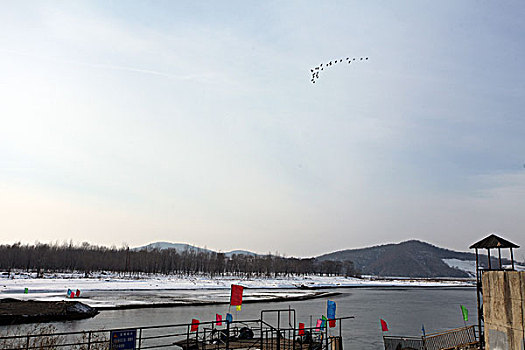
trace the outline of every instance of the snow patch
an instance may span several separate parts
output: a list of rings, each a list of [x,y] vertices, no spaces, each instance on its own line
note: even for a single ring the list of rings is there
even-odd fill
[[[239,284],[249,288],[245,292],[245,300],[270,300],[282,297],[303,297],[318,292],[307,288],[332,287],[400,287],[425,286],[431,287],[470,286],[470,281],[398,279],[350,278],[339,276],[293,276],[273,278],[242,278],[235,276],[212,277],[203,275],[190,276],[140,275],[132,278],[106,272],[92,273],[90,278],[85,278],[79,273],[62,273],[44,274],[43,278],[37,278],[35,273],[20,272],[9,276],[0,274],[0,297],[7,297],[23,300],[79,301],[93,307],[124,305],[138,305],[152,303],[174,303],[183,305],[194,302],[228,302],[231,284]],[[81,296],[77,299],[68,299],[66,293],[68,289],[81,290]],[[28,287],[28,293],[23,292]]]
[[[476,275],[476,262],[473,260],[461,260],[453,258],[451,259],[442,259],[443,262],[452,268],[454,268],[467,272],[470,276],[475,277]]]

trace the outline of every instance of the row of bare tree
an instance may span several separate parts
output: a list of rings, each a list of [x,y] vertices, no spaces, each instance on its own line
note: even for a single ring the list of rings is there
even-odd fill
[[[314,258],[288,258],[276,255],[255,255],[235,254],[228,257],[223,253],[193,250],[178,251],[174,249],[133,250],[126,247],[117,248],[91,245],[86,242],[76,246],[71,242],[62,244],[47,244],[23,245],[19,243],[11,245],[0,245],[0,269],[9,273],[14,269],[21,269],[29,271],[36,271],[41,275],[45,272],[84,272],[86,276],[95,271],[108,271],[120,273],[176,274],[181,275],[206,274],[212,276],[220,275],[257,276],[316,275],[335,275],[354,276],[358,274],[351,261],[318,260]]]

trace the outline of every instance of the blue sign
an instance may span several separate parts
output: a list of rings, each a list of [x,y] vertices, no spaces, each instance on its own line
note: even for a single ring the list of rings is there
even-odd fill
[[[130,330],[125,330],[111,331],[110,338],[111,338],[110,343],[110,349],[129,350],[136,350],[136,339],[137,329],[128,329]]]

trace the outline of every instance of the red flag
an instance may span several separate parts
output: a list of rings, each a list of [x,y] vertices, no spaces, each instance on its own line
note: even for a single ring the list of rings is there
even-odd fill
[[[299,328],[298,335],[301,336],[305,335],[305,330],[304,332],[305,324],[303,323],[299,323]]]
[[[232,283],[231,288],[231,294],[230,305],[234,306],[241,305],[242,305],[242,301],[243,287],[239,285],[233,285]]]
[[[200,323],[199,320],[195,319],[192,319],[191,327],[190,331],[193,332],[198,330],[199,324]]]
[[[329,322],[329,327],[331,328],[336,327],[336,320],[334,319],[330,319]]]
[[[386,322],[382,319],[380,319],[381,325],[382,330],[383,332],[388,331],[388,327]]]
[[[218,314],[216,314],[216,324],[217,326],[221,326],[222,324],[222,315]]]
[[[75,295],[77,298],[80,297],[80,290],[77,289],[76,291],[76,295]]]

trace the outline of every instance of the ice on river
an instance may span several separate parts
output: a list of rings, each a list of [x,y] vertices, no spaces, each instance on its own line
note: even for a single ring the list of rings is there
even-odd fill
[[[211,277],[207,276],[182,276],[147,275],[130,278],[107,273],[94,274],[89,278],[84,278],[82,274],[47,274],[37,279],[35,274],[19,272],[8,277],[6,273],[0,273],[0,298],[8,297],[24,300],[49,300],[58,301],[67,299],[66,290],[80,290],[81,294],[77,300],[94,307],[107,307],[131,305],[160,304],[164,303],[185,305],[195,303],[228,302],[231,283],[245,286],[244,300],[270,301],[281,298],[309,297],[319,292],[308,288],[337,287],[366,287],[451,286],[466,286],[471,282],[461,281],[448,281],[399,279],[377,280],[369,278],[356,278],[317,276],[296,276],[272,278],[241,278],[230,276]],[[28,287],[28,294],[23,292]]]

